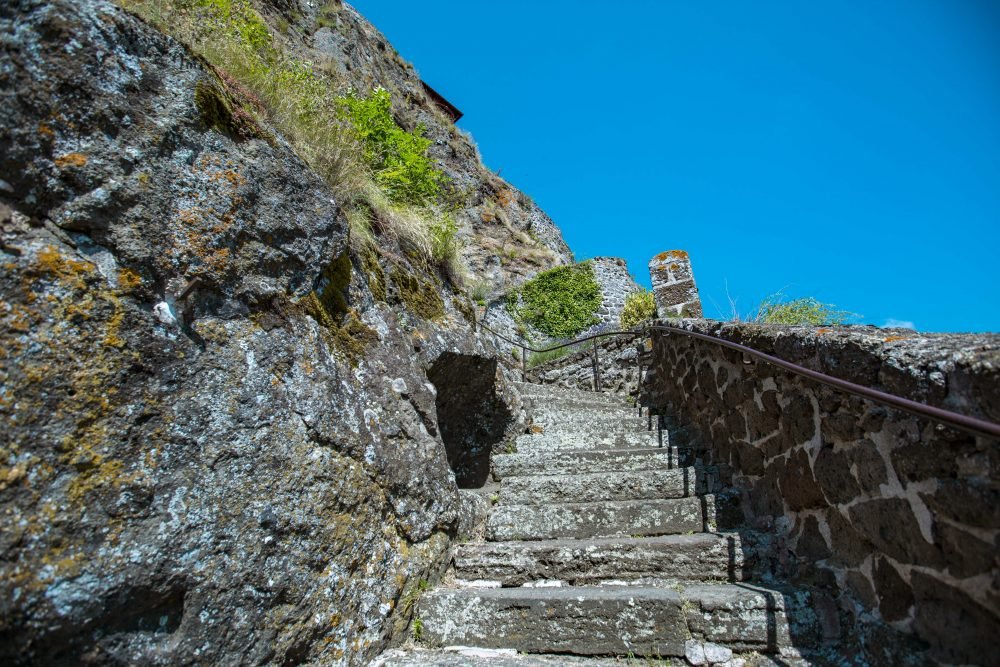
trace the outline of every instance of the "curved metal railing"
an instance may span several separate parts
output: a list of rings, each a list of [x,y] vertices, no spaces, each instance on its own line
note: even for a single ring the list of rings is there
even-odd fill
[[[792,373],[846,393],[884,405],[979,436],[1000,439],[1000,424],[918,402],[828,375],[726,339],[665,324],[652,324],[633,330],[600,332],[564,343],[540,349],[528,345],[526,341],[515,341],[480,322],[476,325],[509,343],[521,348],[522,379],[526,379],[527,371],[526,352],[538,353],[547,352],[594,340],[593,354],[595,392],[601,390],[597,338],[624,335],[645,336],[655,331],[667,334],[679,334],[725,347],[756,358]]]

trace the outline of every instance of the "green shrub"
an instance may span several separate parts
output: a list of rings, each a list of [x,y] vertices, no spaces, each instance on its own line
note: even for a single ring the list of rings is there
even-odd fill
[[[849,311],[839,310],[832,304],[825,304],[812,297],[807,297],[790,300],[786,300],[783,294],[779,292],[764,299],[759,306],[753,321],[760,323],[794,325],[838,325],[860,316]]]
[[[530,325],[539,331],[553,338],[570,338],[600,321],[595,314],[602,301],[600,288],[594,277],[592,266],[588,261],[574,265],[557,267],[540,273],[533,279],[523,284],[517,292],[509,294],[508,307],[514,317]]]
[[[339,100],[343,117],[351,122],[363,147],[363,154],[366,162],[372,168],[376,181],[394,203],[422,206],[432,204],[440,197],[445,177],[441,171],[436,169],[426,153],[432,141],[423,136],[425,128],[419,125],[413,132],[406,132],[393,120],[390,93],[380,87],[367,97],[361,97],[352,92]]]
[[[626,298],[623,310],[620,319],[620,324],[623,329],[632,329],[641,323],[654,318],[657,313],[654,295],[651,291],[643,290],[629,294]]]

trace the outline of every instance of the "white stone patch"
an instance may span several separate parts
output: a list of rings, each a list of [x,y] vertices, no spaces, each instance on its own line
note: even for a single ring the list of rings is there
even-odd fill
[[[469,657],[480,657],[484,658],[517,656],[517,651],[514,649],[491,649],[456,645],[444,647],[444,651],[452,652]]]
[[[167,326],[177,326],[177,319],[170,305],[165,301],[161,301],[154,305],[153,310],[154,316],[162,323]]]
[[[502,587],[502,583],[500,581],[486,580],[463,580],[459,579],[455,581],[455,585],[461,588],[484,588],[497,589]]]

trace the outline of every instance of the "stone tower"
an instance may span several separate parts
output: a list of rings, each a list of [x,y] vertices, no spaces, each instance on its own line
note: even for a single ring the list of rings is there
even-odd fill
[[[702,317],[703,312],[688,253],[682,250],[671,250],[656,255],[649,264],[652,286],[656,301],[658,317]]]

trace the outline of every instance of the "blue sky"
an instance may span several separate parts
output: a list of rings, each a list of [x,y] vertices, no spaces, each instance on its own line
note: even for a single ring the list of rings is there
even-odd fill
[[[780,290],[793,297],[810,295],[863,315],[862,323],[911,322],[924,331],[1000,331],[1000,3],[989,0],[850,0],[820,2],[745,0],[546,0],[491,2],[471,0],[357,0],[353,4],[378,27],[425,79],[467,114],[459,125],[473,134],[488,166],[534,198],[552,216],[579,259],[600,255],[624,256],[637,280],[648,285],[647,260],[664,249],[689,250],[707,316],[729,318],[729,295],[745,315],[765,296]]]

